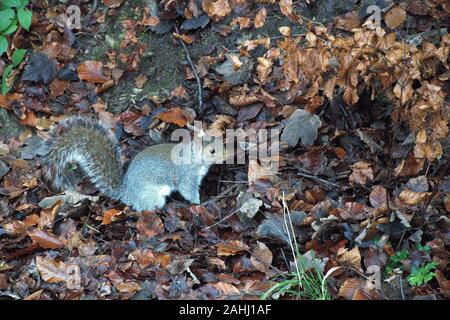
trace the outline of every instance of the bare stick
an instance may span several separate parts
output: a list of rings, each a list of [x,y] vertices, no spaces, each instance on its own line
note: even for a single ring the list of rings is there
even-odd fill
[[[337,188],[339,187],[339,185],[323,179],[316,176],[304,173],[298,172],[297,174],[306,178],[309,178],[317,181],[323,184],[328,185],[329,185],[333,186]]]
[[[202,98],[202,84],[200,79],[197,73],[195,66],[192,61],[188,50],[184,42],[180,39],[179,40],[183,47],[185,51],[187,59],[189,63],[197,82],[198,90],[198,96],[199,110],[202,110],[203,101]],[[176,25],[175,26],[175,30],[178,35],[179,35],[179,31]]]
[[[241,209],[243,207],[241,207],[236,210],[232,212],[223,218],[219,221],[203,229],[204,230],[206,230],[218,225],[229,218]]]

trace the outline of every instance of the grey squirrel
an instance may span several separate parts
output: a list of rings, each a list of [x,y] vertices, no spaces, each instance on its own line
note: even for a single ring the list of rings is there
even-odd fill
[[[46,142],[46,154],[43,159],[46,180],[52,181],[54,187],[58,189],[74,189],[81,180],[69,166],[75,162],[97,188],[106,195],[127,205],[139,211],[163,208],[166,202],[166,197],[176,190],[187,200],[196,204],[200,204],[200,185],[210,166],[210,162],[203,161],[199,163],[177,164],[172,161],[171,155],[174,144],[165,143],[148,147],[136,155],[124,173],[121,157],[121,151],[119,143],[106,127],[96,120],[88,117],[76,116],[61,121],[56,128],[51,131],[50,137]],[[212,144],[206,144],[201,152],[211,155],[215,154]],[[194,142],[189,142],[188,148],[193,149]]]

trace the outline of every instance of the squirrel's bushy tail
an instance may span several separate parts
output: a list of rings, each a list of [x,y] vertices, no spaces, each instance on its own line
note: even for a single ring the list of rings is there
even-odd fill
[[[119,144],[112,134],[96,120],[87,117],[79,116],[74,117],[70,117],[60,122],[57,127],[52,130],[50,134],[50,138],[46,141],[46,148],[48,152],[43,158],[43,162],[46,167],[45,175],[47,180],[52,183],[55,188],[60,189],[74,189],[80,180],[75,171],[68,166],[75,163],[98,189],[107,195],[113,198],[118,197],[123,178],[123,170],[120,155],[120,149]]]

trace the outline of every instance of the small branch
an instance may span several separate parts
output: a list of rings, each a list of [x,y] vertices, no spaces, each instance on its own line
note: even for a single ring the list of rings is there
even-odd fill
[[[229,218],[241,209],[243,207],[241,207],[236,210],[232,212],[223,218],[219,221],[203,229],[203,230],[207,230],[213,227],[218,225]]]
[[[193,63],[186,45],[185,44],[180,38],[179,40],[183,47],[185,51],[187,59],[189,63],[197,82],[198,90],[198,96],[199,110],[202,110],[203,103],[202,96],[202,84],[197,72],[194,64]],[[179,31],[176,25],[175,26],[175,30],[178,35],[179,35]]]
[[[298,172],[297,174],[300,176],[311,179],[315,180],[323,184],[332,186],[338,188],[339,186],[339,185],[329,181],[323,179],[316,176],[304,173]]]

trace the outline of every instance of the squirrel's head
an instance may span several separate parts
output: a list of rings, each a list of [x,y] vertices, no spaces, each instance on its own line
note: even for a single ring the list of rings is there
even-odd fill
[[[217,136],[209,135],[204,129],[200,127],[187,124],[188,129],[192,130],[194,133],[194,140],[193,148],[196,148],[196,150],[201,150],[202,154],[202,158],[204,162],[211,164],[216,163],[223,163],[226,159],[226,149],[224,146],[224,142],[222,136]]]

